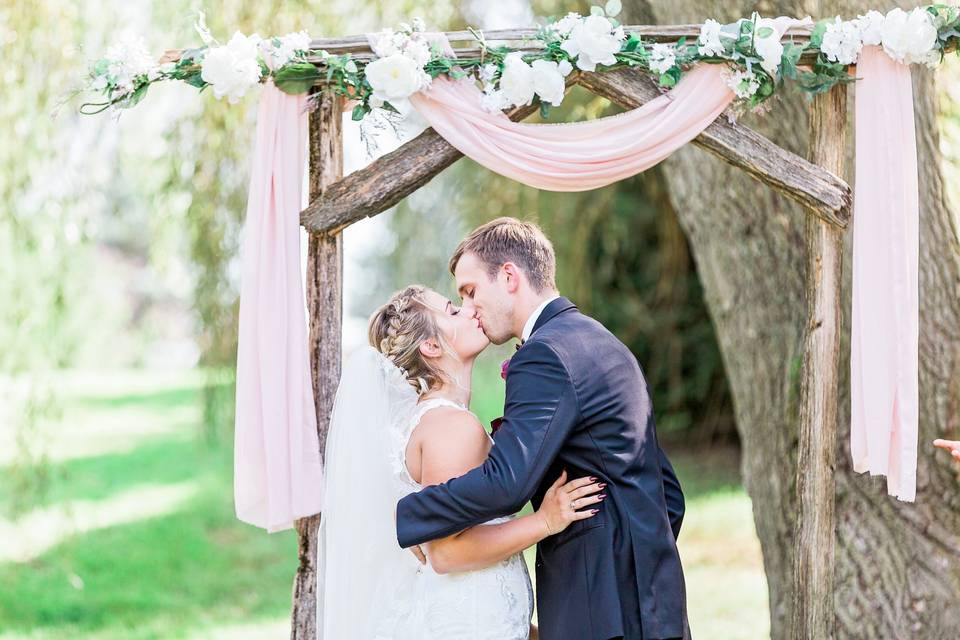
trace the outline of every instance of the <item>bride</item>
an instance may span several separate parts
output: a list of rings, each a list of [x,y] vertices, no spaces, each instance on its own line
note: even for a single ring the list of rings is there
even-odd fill
[[[546,493],[539,510],[531,515],[501,517],[425,545],[426,565],[397,544],[394,517],[398,499],[425,486],[445,482],[483,463],[493,442],[469,408],[473,361],[489,343],[478,320],[432,290],[415,285],[398,292],[369,319],[369,344],[344,363],[325,450],[326,476],[324,508],[318,535],[317,636],[326,640],[446,640],[461,638],[519,640],[537,636],[532,624],[533,594],[522,551],[578,520],[592,517],[597,510],[583,508],[602,501],[601,486],[591,477],[567,482],[565,471]]]

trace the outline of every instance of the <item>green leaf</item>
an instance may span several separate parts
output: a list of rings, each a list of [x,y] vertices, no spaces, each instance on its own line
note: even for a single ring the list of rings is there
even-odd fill
[[[141,85],[130,95],[122,100],[121,106],[125,108],[131,108],[140,102],[146,94],[150,84],[146,83]]]
[[[609,0],[606,2],[605,9],[606,15],[611,17],[616,16],[621,12],[622,8],[622,4],[621,0]]]
[[[641,43],[641,39],[636,33],[631,33],[629,37],[624,46],[624,51],[632,52],[636,50]]]
[[[542,119],[546,119],[549,117],[550,107],[550,103],[540,101],[539,106],[539,114]]]
[[[182,78],[184,82],[193,87],[201,89],[206,86],[207,83],[202,79],[201,72],[197,70],[197,72],[186,75]]]
[[[591,15],[596,16],[604,16],[604,11],[602,7],[595,5],[591,7]]]
[[[756,31],[757,37],[764,38],[768,38],[774,35],[774,30],[770,27],[762,27]]]
[[[277,87],[286,93],[294,95],[308,92],[320,77],[320,70],[311,63],[293,63],[285,66],[277,70],[274,74],[274,81]]]
[[[823,36],[830,21],[826,20],[818,21],[811,33],[810,40],[810,45],[818,49],[821,45]]]
[[[367,112],[367,108],[364,104],[359,104],[352,109],[352,114],[351,116],[353,121],[359,121],[363,119]]]

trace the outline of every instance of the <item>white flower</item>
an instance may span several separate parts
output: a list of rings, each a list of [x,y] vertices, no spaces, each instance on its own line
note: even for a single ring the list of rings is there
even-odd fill
[[[760,18],[756,21],[755,28],[755,32],[765,28],[769,28],[774,32],[766,37],[755,36],[754,41],[754,50],[761,58],[761,67],[772,76],[775,75],[780,64],[784,48],[780,40],[780,35],[775,27],[776,23],[772,19],[764,18]]]
[[[366,77],[374,91],[374,97],[384,101],[403,101],[423,87],[422,75],[425,75],[420,67],[410,58],[400,53],[395,53],[388,56],[379,58],[366,66]]]
[[[535,93],[534,82],[534,73],[532,67],[523,60],[521,52],[515,51],[508,54],[504,60],[504,66],[500,81],[500,90],[511,105],[526,105],[531,103]]]
[[[213,87],[214,94],[217,99],[227,96],[230,103],[236,103],[250,87],[258,83],[262,74],[258,58],[258,46],[261,39],[255,34],[248,37],[237,31],[226,45],[209,49],[202,62],[201,78]]]
[[[418,17],[414,17],[412,20],[412,30],[415,32],[421,32],[425,31],[425,24],[422,18]]]
[[[389,28],[384,28],[378,34],[376,39],[371,47],[376,55],[381,58],[384,58],[392,55],[398,53],[403,43],[402,41],[398,47],[395,41],[395,35],[403,36],[403,34],[395,34],[393,30]]]
[[[721,24],[714,19],[708,19],[702,24],[698,40],[698,51],[701,56],[720,56],[725,53],[725,49],[721,39]]]
[[[886,14],[881,32],[881,41],[884,49],[891,58],[904,64],[919,63],[931,64],[940,57],[935,48],[937,40],[937,31],[928,12],[922,8],[917,8],[908,13],[897,7]]]
[[[109,84],[123,88],[126,92],[133,91],[134,81],[137,77],[156,75],[156,65],[146,48],[142,38],[135,38],[129,35],[123,37],[120,41],[107,49],[104,58],[107,62],[106,76],[104,88]]]
[[[570,62],[564,59],[558,64],[558,68],[561,74],[565,77],[571,73],[573,68]]]
[[[753,73],[743,70],[739,70],[726,77],[727,84],[735,93],[738,98],[748,98],[754,95],[760,87],[760,82]]]
[[[565,86],[564,75],[555,61],[535,60],[531,65],[534,76],[534,90],[542,102],[547,102],[555,106],[560,106],[565,94]]]
[[[676,51],[672,45],[660,43],[654,43],[650,55],[650,69],[661,75],[668,72],[676,63],[675,57]]]
[[[592,15],[585,18],[574,26],[567,40],[560,47],[572,57],[576,57],[577,67],[586,71],[595,71],[597,64],[612,65],[616,63],[615,54],[620,51],[622,41],[625,37],[622,27],[615,28],[607,17],[596,15]]]
[[[860,33],[860,37],[863,45],[878,45],[881,43],[882,31],[884,20],[884,15],[875,10],[871,10],[867,14],[859,16],[854,22],[857,26]]]
[[[501,111],[508,106],[509,106],[508,101],[502,92],[494,89],[491,84],[484,92],[481,99],[481,106],[486,110],[492,112]]]
[[[822,38],[820,49],[829,60],[843,64],[852,64],[856,61],[862,47],[860,30],[854,21],[842,21],[838,16],[833,24],[828,24]]]
[[[478,71],[479,78],[484,85],[492,84],[499,69],[497,65],[488,63],[482,66]]]
[[[403,54],[412,59],[420,68],[430,60],[431,54],[428,43],[418,38],[409,38],[402,48]]]
[[[561,35],[564,36],[569,35],[573,28],[583,20],[580,14],[575,12],[570,12],[563,18],[552,25],[551,28]]]
[[[307,31],[303,31],[291,33],[281,37],[273,38],[261,42],[261,48],[266,62],[272,69],[277,69],[287,64],[299,53],[308,51],[311,39]]]

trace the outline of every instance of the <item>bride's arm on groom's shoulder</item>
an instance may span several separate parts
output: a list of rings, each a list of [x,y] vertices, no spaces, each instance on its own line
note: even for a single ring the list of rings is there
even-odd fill
[[[603,485],[588,477],[568,482],[564,472],[546,494],[538,512],[499,524],[475,526],[450,536],[426,543],[426,557],[436,573],[462,572],[488,567],[533,545],[548,536],[560,532],[576,520],[592,517],[597,512],[593,509],[577,510],[603,501]],[[417,429],[417,443],[420,453],[420,482],[424,485],[439,484],[479,466],[486,458],[490,445],[482,426],[470,415],[462,412],[434,414],[433,419],[425,419]]]

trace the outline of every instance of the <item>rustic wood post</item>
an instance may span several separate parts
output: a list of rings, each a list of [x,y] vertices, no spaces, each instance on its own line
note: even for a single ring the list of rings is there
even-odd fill
[[[835,481],[839,376],[838,371],[841,323],[840,308],[843,238],[843,229],[815,216],[806,218],[806,238],[808,249],[806,288],[808,316],[803,354],[797,474],[798,515],[795,544],[794,571],[795,603],[793,611],[793,638],[800,640],[831,640],[835,634],[834,585],[835,542]],[[838,85],[827,92],[814,97],[810,111],[810,161],[842,177],[845,151],[846,85]]]
[[[311,233],[309,237],[306,283],[306,293],[309,316],[309,336],[308,345],[316,410],[320,452],[323,453],[341,367],[342,317],[342,235]],[[309,172],[310,200],[319,197],[328,186],[343,176],[342,122],[342,99],[328,89],[319,89],[317,108],[311,112],[309,120]],[[317,532],[320,514],[296,521],[299,563],[293,587],[291,640],[313,640],[317,639],[316,620],[316,570]]]

